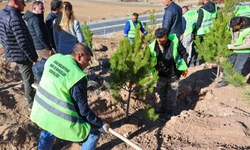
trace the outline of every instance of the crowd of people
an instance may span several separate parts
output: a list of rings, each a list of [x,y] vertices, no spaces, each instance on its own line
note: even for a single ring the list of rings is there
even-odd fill
[[[82,71],[89,65],[90,60],[93,55],[92,50],[85,44],[85,39],[81,29],[80,22],[74,17],[73,7],[70,2],[58,0],[51,0],[51,11],[44,21],[44,4],[40,1],[33,2],[32,7],[32,11],[28,11],[22,16],[21,12],[24,11],[25,4],[24,0],[8,0],[8,4],[4,9],[0,11],[0,31],[1,41],[4,49],[6,61],[10,62],[14,62],[19,66],[24,85],[25,98],[28,102],[28,107],[31,111],[30,119],[43,129],[40,136],[38,144],[38,150],[51,150],[56,136],[61,139],[76,142],[83,142],[81,150],[91,150],[95,149],[101,133],[108,133],[109,124],[104,122],[89,108],[87,100],[87,87],[88,81],[87,74]],[[208,28],[213,26],[213,21],[217,16],[217,6],[212,2],[208,0],[201,0],[203,6],[196,10],[189,10],[187,6],[181,7],[171,0],[161,0],[166,7],[161,28],[157,29],[155,33],[156,40],[149,45],[151,56],[156,58],[155,68],[158,72],[159,78],[157,84],[157,92],[160,98],[160,107],[156,109],[156,113],[160,113],[166,115],[169,120],[175,113],[176,94],[179,86],[179,79],[181,75],[186,76],[188,67],[199,65],[204,61],[199,59],[198,54],[194,48],[195,44],[193,40],[198,37],[202,44],[204,41],[203,37],[210,32]],[[231,44],[227,47],[235,53],[230,56],[229,60],[234,66],[235,70],[241,73],[244,65],[249,57],[250,51],[250,6],[237,4],[235,10],[235,17],[232,18],[229,25],[232,36]],[[152,36],[143,27],[142,23],[138,20],[139,14],[133,13],[132,18],[125,23],[124,35],[130,39],[130,43],[134,42],[136,26],[140,24],[140,31],[147,36]],[[223,74],[222,81],[216,85],[217,88],[228,85],[224,78],[226,74]],[[39,85],[36,93],[31,86],[34,82],[34,75]],[[182,34],[183,36],[183,42],[179,41]],[[189,52],[185,49],[190,45]]]

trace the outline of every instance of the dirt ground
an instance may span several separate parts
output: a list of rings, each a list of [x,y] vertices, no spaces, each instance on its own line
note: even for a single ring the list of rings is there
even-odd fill
[[[147,107],[158,107],[159,99],[155,93],[147,95],[145,99],[139,99],[133,95],[131,101],[129,122],[125,122],[125,116],[126,100],[129,94],[125,91],[120,91],[124,101],[118,104],[116,104],[104,84],[99,89],[90,89],[89,93],[89,105],[95,113],[105,121],[110,123],[111,127],[124,136],[128,138],[146,150],[166,150],[179,149],[190,150],[197,149],[201,150],[214,149],[226,150],[231,149],[250,149],[250,112],[249,103],[242,101],[243,93],[249,86],[244,89],[231,86],[215,89],[215,78],[213,74],[216,70],[211,63],[206,66],[202,66],[189,68],[189,75],[185,78],[181,78],[181,83],[175,116],[168,120],[163,115],[155,122],[145,120],[143,116],[143,109]],[[27,102],[24,98],[24,89],[19,70],[15,63],[7,63],[4,58],[4,53],[2,47],[0,50],[0,64],[1,68],[0,73],[0,150],[35,150],[41,129],[29,120],[30,111],[28,109]],[[94,51],[95,57],[91,66],[85,71],[89,74],[93,74],[100,75],[99,80],[105,79],[109,67],[108,60],[113,52],[118,48],[118,39],[112,38],[101,38],[95,37],[93,42],[102,44],[107,47],[107,51]],[[130,150],[132,148],[114,136],[109,134],[103,134],[101,137],[97,147],[98,150]],[[73,150],[80,149],[80,144],[68,142],[56,139],[53,150]]]

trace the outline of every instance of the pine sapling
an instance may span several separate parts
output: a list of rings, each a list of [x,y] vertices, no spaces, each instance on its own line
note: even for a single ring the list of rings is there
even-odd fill
[[[82,29],[81,27],[85,40],[85,44],[89,46],[89,48],[93,49],[92,48],[92,38],[93,34],[90,29],[85,20],[84,23],[82,26]]]

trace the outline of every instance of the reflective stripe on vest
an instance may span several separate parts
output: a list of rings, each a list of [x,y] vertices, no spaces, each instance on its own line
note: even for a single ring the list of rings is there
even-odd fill
[[[215,4],[215,10],[213,12],[209,12],[202,8],[201,8],[203,12],[203,19],[201,25],[201,26],[198,30],[196,34],[199,35],[205,35],[203,34],[208,33],[210,32],[209,27],[213,27],[213,19],[215,19],[217,14],[217,7]]]
[[[174,34],[170,34],[168,39],[172,41],[173,49],[173,56],[176,67],[179,71],[183,71],[187,69],[188,68],[186,63],[179,53],[178,52],[178,45],[179,41],[176,35]],[[155,49],[156,40],[154,41],[149,45],[150,51],[152,57],[156,58],[155,66],[156,64],[157,66],[157,58],[156,54]]]
[[[250,35],[250,26],[249,28],[243,29],[240,33],[238,38],[234,44],[232,45],[236,46],[239,46],[244,44],[245,42],[245,38],[249,33]],[[250,47],[247,49],[237,50],[233,50],[235,54],[236,53],[250,53]]]
[[[134,22],[131,20],[129,20],[130,24],[130,29],[128,33],[128,37],[130,38],[134,38],[135,37],[136,27],[134,26]],[[137,25],[140,25],[140,21],[138,19],[137,21]]]
[[[241,5],[243,6],[238,6],[234,12],[235,16],[241,16],[250,17],[250,6],[248,5]]]
[[[74,84],[83,78],[87,76],[77,65],[73,57],[69,55],[55,54],[49,58],[45,64],[44,71],[41,81],[39,85],[35,96],[30,119],[43,129],[50,132],[58,138],[66,140],[75,142],[79,142],[85,140],[89,133],[91,128],[90,124],[83,119],[78,113],[76,109],[73,101],[70,94],[70,90]]]
[[[197,10],[189,10],[182,16],[184,17],[186,21],[186,25],[184,33],[184,36],[191,34],[193,30],[195,27],[196,21],[197,23],[198,15]]]

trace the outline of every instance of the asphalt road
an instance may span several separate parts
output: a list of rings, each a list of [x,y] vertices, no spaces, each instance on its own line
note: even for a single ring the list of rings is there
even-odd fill
[[[98,23],[94,22],[93,23],[89,23],[88,26],[89,26],[91,31],[96,35],[105,37],[107,34],[111,34],[115,32],[122,31],[124,30],[126,22],[132,18],[125,18],[121,19],[116,19],[112,20],[102,21]],[[139,16],[139,19],[142,23],[143,24],[145,23],[149,25],[150,24],[149,15],[142,15],[144,16]],[[158,14],[158,17],[156,22],[157,24],[162,23],[163,13],[159,13],[161,14]]]

